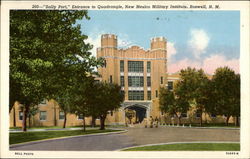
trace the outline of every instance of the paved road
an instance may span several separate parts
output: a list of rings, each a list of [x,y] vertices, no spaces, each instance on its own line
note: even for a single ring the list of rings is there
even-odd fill
[[[127,147],[134,146],[149,144],[163,143],[172,142],[179,142],[202,141],[222,141],[239,142],[240,138],[240,130],[231,129],[233,130],[225,129],[205,129],[173,127],[155,128],[143,128],[136,127],[132,128],[128,128],[128,132],[120,134],[115,134],[92,136],[84,136],[64,139],[60,139],[48,141],[32,144],[28,144],[21,146],[16,146],[9,149],[12,150],[19,150],[56,151],[110,151],[120,149]]]

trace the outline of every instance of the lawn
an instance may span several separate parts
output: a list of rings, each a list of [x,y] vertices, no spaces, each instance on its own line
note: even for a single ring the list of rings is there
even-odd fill
[[[46,139],[62,137],[69,136],[74,136],[81,135],[92,134],[108,132],[112,132],[121,131],[119,130],[113,130],[109,129],[105,130],[100,130],[97,129],[93,130],[86,130],[85,132],[82,130],[78,130],[60,131],[49,131],[31,132],[26,132],[10,133],[9,140],[11,145],[12,144],[22,143],[25,142],[32,141]]]
[[[163,145],[145,146],[143,147],[129,148],[122,151],[240,151],[240,144],[238,143],[187,143],[185,144],[169,144]]]

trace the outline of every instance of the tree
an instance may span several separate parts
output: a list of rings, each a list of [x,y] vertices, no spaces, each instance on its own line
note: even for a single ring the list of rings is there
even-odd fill
[[[171,115],[176,115],[174,116],[178,117],[178,124],[181,124],[181,114],[187,112],[189,108],[189,103],[184,100],[180,97],[177,97],[174,93],[174,91],[171,91],[166,88],[162,88],[164,87],[160,88],[160,92],[159,99],[160,109],[162,112],[169,113]]]
[[[39,10],[35,11],[27,10],[12,10],[10,13],[10,100],[10,111],[14,102],[17,101],[24,105],[23,131],[26,131],[26,120],[31,106],[39,104],[44,98],[48,99],[57,96],[57,92],[63,90],[64,85],[60,85],[61,89],[59,91],[57,83],[64,83],[68,84],[70,82],[68,78],[68,70],[74,70],[71,74],[81,74],[86,75],[87,72],[91,72],[96,65],[96,60],[89,51],[92,46],[84,42],[88,37],[80,33],[80,25],[74,25],[76,21],[84,18],[89,19],[87,15],[87,11],[57,11]]]
[[[226,125],[228,125],[229,118],[232,116],[236,116],[238,118],[240,115],[240,75],[235,73],[233,70],[227,67],[222,67],[217,69],[216,70],[216,71],[212,79],[212,80],[214,87],[214,92],[213,90],[214,96],[214,100],[215,104],[213,105],[213,109],[216,110],[217,114],[226,116]]]
[[[180,79],[177,83],[175,93],[176,91],[176,95],[180,100],[181,98],[181,103],[183,102],[191,104],[194,104],[196,107],[197,112],[201,113],[200,114],[200,126],[202,126],[202,115],[205,110],[205,106],[208,102],[206,95],[206,89],[209,81],[207,77],[202,69],[198,70],[197,71],[194,67],[193,69],[189,67],[186,70],[182,69],[180,73]]]
[[[121,90],[121,88],[119,85],[111,83],[101,82],[96,82],[92,88],[92,92],[95,92],[94,98],[92,98],[92,100],[90,108],[91,115],[97,116],[100,117],[100,130],[104,130],[105,128],[105,120],[107,116],[108,112],[113,111],[119,108],[124,99],[124,94]]]

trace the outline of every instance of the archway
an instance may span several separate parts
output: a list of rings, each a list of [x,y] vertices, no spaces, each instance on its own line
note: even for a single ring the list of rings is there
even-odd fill
[[[135,112],[135,123],[141,123],[142,122],[145,117],[146,119],[146,114],[147,116],[146,111],[147,111],[146,108],[140,105],[134,105],[124,108],[127,109],[134,110]]]

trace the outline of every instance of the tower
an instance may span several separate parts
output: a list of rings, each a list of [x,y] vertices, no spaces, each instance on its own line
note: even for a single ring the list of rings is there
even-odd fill
[[[152,81],[154,81],[152,84],[155,89],[152,93],[154,97],[157,97],[159,94],[160,87],[166,87],[167,85],[167,42],[166,38],[162,37],[155,37],[151,39],[151,47],[150,52],[151,56],[154,60],[152,62],[152,66],[153,70],[152,75]]]
[[[99,71],[102,76],[102,77],[104,80],[104,81],[112,83],[118,80],[117,73],[117,68],[115,68],[117,61],[113,58],[116,56],[117,50],[117,36],[113,34],[103,34],[101,37],[101,47],[97,49],[97,57],[101,57],[104,58],[104,67],[100,68]]]
[[[163,37],[155,37],[151,39],[151,48],[152,52],[154,50],[160,50],[158,49],[162,50],[166,50],[166,44],[167,42],[165,38]]]

